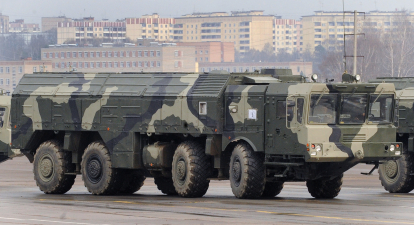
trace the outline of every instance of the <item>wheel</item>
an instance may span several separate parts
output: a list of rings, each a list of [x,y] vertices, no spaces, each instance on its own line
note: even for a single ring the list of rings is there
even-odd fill
[[[266,182],[264,190],[262,194],[262,197],[274,197],[278,195],[282,190],[284,186],[284,182]]]
[[[329,178],[322,178],[315,180],[308,180],[306,183],[309,192],[314,198],[325,199],[331,199],[336,197],[339,193],[341,189],[342,183],[343,174],[341,174],[341,175],[331,179]]]
[[[82,176],[85,186],[89,192],[95,195],[108,195],[115,194],[119,191],[122,177],[119,174],[117,169],[112,168],[111,158],[107,149],[102,142],[93,142],[86,148],[82,158],[81,166]]]
[[[154,177],[154,182],[157,186],[157,187],[163,194],[170,195],[176,195],[178,194],[176,190],[175,189],[172,178],[159,176],[160,177]]]
[[[265,187],[265,173],[264,158],[262,155],[255,152],[253,150],[247,143],[241,143],[237,144],[233,150],[230,160],[230,169],[229,174],[230,178],[230,182],[233,194],[238,198],[257,198],[261,197]]]
[[[63,194],[70,190],[73,185],[75,181],[76,175],[65,175],[65,173],[74,172],[74,164],[72,164],[71,156],[71,152],[66,152],[62,150],[60,145],[57,140],[50,140],[42,143],[38,148],[34,157],[34,168],[33,170],[36,183],[40,190],[47,194]]]
[[[381,183],[385,190],[389,191],[391,193],[408,193],[414,189],[414,178],[411,174],[414,172],[414,155],[410,153],[404,153],[400,159],[396,160],[390,160],[385,163],[380,165],[378,170],[379,176]]]
[[[123,170],[122,179],[120,187],[118,193],[121,194],[132,194],[138,191],[143,185],[146,178],[144,172],[140,170]]]
[[[185,197],[201,197],[207,192],[210,182],[207,178],[209,177],[211,169],[209,157],[205,154],[204,149],[200,143],[193,141],[186,141],[178,145],[173,157],[172,168],[172,176],[173,184],[178,195]]]

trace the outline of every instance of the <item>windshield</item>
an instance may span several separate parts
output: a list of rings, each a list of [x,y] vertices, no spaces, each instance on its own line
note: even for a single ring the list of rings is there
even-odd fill
[[[378,123],[390,123],[392,120],[392,107],[394,96],[392,95],[371,95],[370,101],[368,118],[369,122]]]
[[[336,115],[337,95],[333,94],[312,94],[311,97],[310,108],[309,119],[309,123],[314,124],[336,124]]]
[[[365,122],[365,116],[367,104],[367,97],[368,96],[364,95],[343,94],[341,97],[341,109],[339,120],[340,124],[361,124]]]

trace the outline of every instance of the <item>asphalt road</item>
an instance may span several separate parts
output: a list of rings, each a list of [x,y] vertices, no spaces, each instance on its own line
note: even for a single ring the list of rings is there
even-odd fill
[[[0,224],[77,224],[81,225],[102,224],[237,224],[414,224],[414,193],[404,194],[388,194],[381,186],[376,172],[371,176],[362,176],[359,172],[368,172],[370,166],[360,165],[347,172],[344,177],[344,184],[341,192],[337,198],[332,200],[316,200],[310,196],[304,183],[286,183],[284,189],[279,196],[270,199],[248,200],[236,199],[233,195],[228,181],[212,181],[206,195],[202,198],[190,199],[166,196],[158,191],[151,178],[147,179],[142,189],[133,195],[127,196],[94,196],[88,193],[79,175],[74,186],[66,195],[47,195],[40,192],[33,179],[32,166],[25,158],[18,158],[0,164]]]

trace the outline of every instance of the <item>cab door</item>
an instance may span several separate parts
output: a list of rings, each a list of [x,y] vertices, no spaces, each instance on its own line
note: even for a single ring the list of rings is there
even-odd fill
[[[0,162],[2,162],[12,157],[14,154],[11,150],[10,146],[11,138],[10,116],[10,111],[11,97],[9,96],[0,96]]]

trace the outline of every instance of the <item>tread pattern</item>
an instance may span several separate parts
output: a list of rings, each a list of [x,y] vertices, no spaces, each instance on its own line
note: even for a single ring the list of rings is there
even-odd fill
[[[315,180],[308,180],[306,183],[308,190],[312,197],[320,199],[331,199],[336,197],[339,193],[340,192],[343,181],[343,174],[341,174],[341,175],[332,179],[328,178],[323,178]]]
[[[179,145],[176,150],[173,158],[173,162],[172,171],[173,177],[172,177],[174,186],[179,196],[192,198],[195,197],[202,197],[208,190],[210,181],[206,178],[210,177],[211,171],[210,158],[205,154],[203,146],[199,143],[195,141],[185,141]],[[187,173],[185,182],[181,185],[178,181],[178,178],[175,177],[176,173],[176,169],[175,164],[178,161],[179,157],[183,157],[186,159],[187,167]]]
[[[178,194],[176,190],[175,189],[172,178],[168,177],[167,177],[157,176],[159,177],[154,177],[154,182],[157,186],[157,187],[163,194],[170,195],[176,195]]]
[[[401,158],[396,161],[398,166],[398,173],[394,179],[388,178],[384,170],[384,164],[381,164],[378,171],[379,175],[379,179],[381,183],[385,190],[391,193],[407,193],[411,192],[414,188],[414,176],[410,174],[414,173],[414,154],[412,153],[404,152]]]
[[[230,163],[230,181],[233,193],[237,198],[246,199],[253,199],[261,197],[263,192],[265,188],[265,172],[264,157],[260,154],[254,152],[250,145],[244,142],[241,142],[235,146],[231,158],[233,159],[237,154],[241,161],[241,167],[242,175],[241,180],[239,186],[235,185],[232,179],[232,169]]]
[[[99,141],[97,142],[93,142],[86,148],[84,153],[82,157],[81,167],[82,171],[82,179],[85,185],[89,192],[95,195],[112,195],[118,193],[121,185],[122,177],[117,169],[112,168],[111,158],[108,150],[103,142]],[[93,184],[89,182],[86,176],[86,171],[85,169],[87,160],[86,157],[90,151],[94,151],[96,153],[105,161],[101,163],[103,167],[106,167],[106,173],[104,173],[101,181],[97,184]]]
[[[122,176],[122,180],[118,193],[121,194],[132,194],[138,191],[144,184],[144,182],[146,178],[143,171],[139,170],[124,170]]]
[[[55,182],[45,183],[37,178],[37,173],[36,166],[33,167],[34,176],[36,183],[40,190],[47,194],[63,194],[69,191],[72,187],[75,181],[76,175],[65,175],[65,173],[74,172],[74,166],[71,162],[72,157],[71,152],[66,152],[62,150],[59,141],[55,140],[50,140],[42,143],[38,148],[35,155],[34,160],[34,165],[37,165],[41,151],[51,150],[51,154],[55,156],[57,160],[54,162],[56,166],[54,172],[57,179]]]
[[[284,186],[284,182],[266,182],[264,190],[262,194],[262,197],[274,197],[278,195],[282,190]]]

